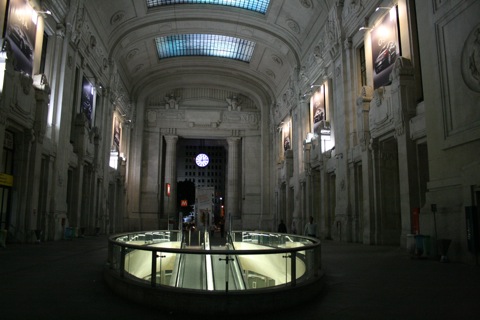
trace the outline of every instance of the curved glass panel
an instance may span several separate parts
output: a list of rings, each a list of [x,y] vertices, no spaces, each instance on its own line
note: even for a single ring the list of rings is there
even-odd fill
[[[161,6],[171,5],[178,4],[206,4],[217,5],[230,6],[244,9],[265,14],[269,4],[270,0],[146,0],[147,8],[151,8]]]
[[[260,232],[237,231],[229,233],[225,246],[210,246],[208,231],[203,236],[204,241],[202,247],[188,245],[187,236],[181,232],[168,230],[168,231],[143,232],[119,235],[111,237],[109,243],[109,260],[110,268],[123,277],[156,287],[163,286],[204,291],[238,291],[290,286],[316,279],[320,269],[321,249],[318,239],[287,234]]]
[[[220,57],[249,62],[251,59],[255,45],[254,42],[243,39],[221,35],[207,34],[180,34],[161,37],[155,39],[158,55],[160,59],[182,56],[209,56]]]

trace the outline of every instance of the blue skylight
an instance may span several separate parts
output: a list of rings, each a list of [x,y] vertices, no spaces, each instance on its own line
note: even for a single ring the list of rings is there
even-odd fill
[[[217,5],[230,6],[245,9],[264,14],[266,13],[270,0],[146,0],[147,8],[152,8],[160,6],[172,5],[179,4],[208,4]]]
[[[172,35],[163,37],[159,37],[155,39],[158,55],[160,59],[182,56],[208,56],[228,58],[246,62],[250,62],[253,52],[255,46],[254,42],[243,39],[221,35],[207,34],[181,34],[177,35]]]

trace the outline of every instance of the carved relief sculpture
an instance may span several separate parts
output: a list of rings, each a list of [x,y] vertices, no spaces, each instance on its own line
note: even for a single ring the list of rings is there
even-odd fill
[[[480,25],[477,25],[469,35],[465,43],[462,53],[462,75],[465,82],[468,87],[472,90],[476,92],[480,92]]]

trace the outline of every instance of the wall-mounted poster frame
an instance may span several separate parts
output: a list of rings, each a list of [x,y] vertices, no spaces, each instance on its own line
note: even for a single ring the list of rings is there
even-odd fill
[[[89,80],[84,76],[83,75],[82,86],[81,106],[81,110],[85,115],[89,123],[89,127],[90,125],[91,127],[93,110],[94,100],[93,84],[91,84]]]
[[[118,117],[114,117],[114,127],[113,142],[113,146],[112,150],[119,152],[120,150],[120,141],[121,133],[120,122]]]
[[[321,84],[318,88],[312,95],[310,101],[311,114],[311,118],[313,123],[313,132],[316,136],[320,136],[322,134],[325,127],[326,115],[327,117],[326,110],[325,89],[325,85]]]
[[[4,37],[9,43],[15,59],[15,69],[31,76],[33,71],[33,60],[34,56],[37,27],[36,25],[38,16],[30,5],[27,0],[10,0],[8,9],[7,20]]]
[[[390,84],[390,77],[396,58],[401,55],[401,47],[399,38],[398,10],[396,6],[391,8],[387,14],[383,18],[381,22],[372,30],[371,35],[372,58],[373,72],[374,89]]]
[[[284,151],[290,150],[291,149],[291,145],[290,126],[290,122],[287,122],[283,127],[283,143]]]

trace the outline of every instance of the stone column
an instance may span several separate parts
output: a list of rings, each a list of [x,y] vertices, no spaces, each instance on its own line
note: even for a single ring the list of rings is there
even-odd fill
[[[63,239],[65,228],[70,225],[64,224],[66,220],[70,220],[74,213],[68,212],[68,207],[74,204],[67,204],[68,162],[71,147],[70,139],[72,126],[72,114],[74,110],[67,102],[63,105],[64,92],[65,80],[66,69],[68,66],[68,50],[72,33],[71,22],[75,15],[71,14],[66,19],[65,25],[59,24],[55,33],[53,68],[52,69],[51,98],[49,106],[47,119],[46,137],[50,138],[52,143],[56,143],[56,148],[57,152],[53,163],[51,196],[50,203],[50,209],[52,213],[55,233],[54,240]],[[75,65],[75,57],[72,64]]]
[[[372,139],[370,143],[369,148],[371,153],[372,173],[373,201],[372,212],[374,212],[370,214],[370,244],[379,244],[380,239],[381,223],[381,219],[379,211],[379,184],[380,163],[378,153],[379,155],[379,148],[377,139]]]
[[[164,136],[166,143],[165,171],[164,198],[164,215],[167,220],[167,227],[168,225],[168,219],[174,219],[176,216],[176,187],[177,183],[176,170],[176,152],[177,150],[176,145],[178,140],[178,136],[171,135]],[[167,196],[166,189],[166,185],[168,182],[170,185],[170,196]]]
[[[420,208],[421,204],[419,195],[417,159],[416,142],[411,138],[410,129],[410,119],[416,115],[415,87],[414,70],[410,60],[402,57],[398,57],[391,75],[392,83],[392,106],[394,111],[395,133],[398,149],[398,164],[399,176],[402,177],[399,181],[400,187],[400,195],[401,219],[402,229],[400,237],[400,242],[402,247],[406,247],[406,235],[411,233],[411,213],[414,208]]]
[[[363,213],[363,217],[359,218],[363,221],[363,233],[362,240],[364,244],[375,244],[375,214],[373,173],[374,169],[373,154],[372,150],[370,150],[370,133],[369,120],[370,104],[373,98],[373,88],[369,86],[363,86],[361,92],[361,96],[357,98],[356,104],[357,106],[357,135],[361,149],[362,167],[362,179],[363,185],[361,186],[362,190],[363,200],[358,202],[363,203],[363,207],[358,210]]]
[[[39,207],[39,203],[40,189],[43,189],[44,195],[47,195],[46,190],[47,185],[42,185],[47,181],[42,181],[43,178],[41,174],[43,143],[46,125],[46,117],[48,110],[48,93],[37,89],[35,90],[36,106],[35,120],[31,146],[31,152],[29,162],[29,181],[27,184],[27,196],[30,200],[26,205],[27,213],[31,214],[28,231],[40,230],[45,232],[44,227],[42,224],[42,215],[44,214]],[[36,233],[38,237],[40,234],[41,233]],[[40,240],[39,237],[35,240]]]
[[[239,184],[239,158],[238,160],[239,154],[238,150],[240,138],[236,137],[227,138],[228,148],[228,162],[227,185],[227,192],[226,211],[228,219],[240,219],[241,217],[239,206],[239,195],[240,191]]]
[[[305,170],[306,190],[305,194],[306,200],[306,206],[304,214],[304,219],[309,219],[307,218],[314,215],[313,206],[313,196],[314,196],[312,188],[312,172],[310,158],[311,142],[307,143],[304,143],[304,160]],[[314,217],[315,221],[318,221],[318,217]]]
[[[28,129],[24,129],[24,134],[18,137],[19,143],[15,146],[17,151],[17,159],[15,160],[18,174],[15,175],[17,186],[17,191],[19,202],[19,208],[16,212],[12,214],[11,225],[16,226],[16,236],[23,241],[32,241],[32,229],[37,226],[32,225],[37,222],[32,217],[29,195],[29,190],[34,183],[33,174],[31,174],[32,153],[32,145],[35,139],[32,131]]]

